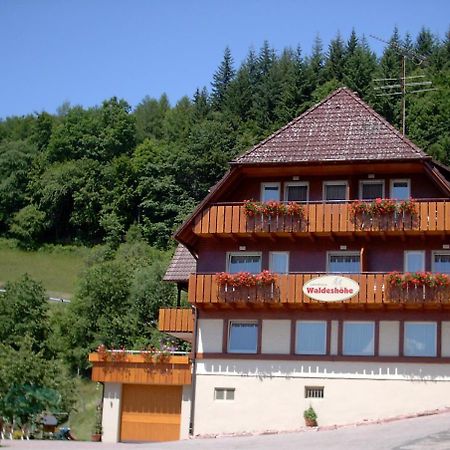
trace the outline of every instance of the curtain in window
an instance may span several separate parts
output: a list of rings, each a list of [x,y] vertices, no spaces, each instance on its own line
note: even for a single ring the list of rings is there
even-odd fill
[[[381,183],[363,183],[362,186],[362,199],[367,200],[372,200],[374,199],[383,197],[383,184]]]
[[[329,201],[338,200],[345,200],[346,198],[347,185],[325,185],[326,193],[326,200],[331,200]]]
[[[298,186],[292,185],[294,186],[288,186],[287,189],[287,201],[291,201],[306,202],[307,200],[307,187],[306,185],[302,185]]]
[[[450,273],[450,254],[435,254],[434,257],[434,270],[435,272],[446,273]]]
[[[257,273],[261,272],[261,255],[231,255],[229,261],[229,265],[228,272],[233,273],[244,272]]]
[[[329,255],[329,272],[346,273],[358,273],[361,271],[360,262],[360,255]]]
[[[322,355],[326,353],[326,322],[316,322],[300,321],[297,322],[296,343],[296,353],[301,354],[313,354]]]
[[[233,322],[230,324],[229,343],[228,347],[230,352],[256,353],[257,349],[257,339],[258,327],[256,323],[239,323]]]

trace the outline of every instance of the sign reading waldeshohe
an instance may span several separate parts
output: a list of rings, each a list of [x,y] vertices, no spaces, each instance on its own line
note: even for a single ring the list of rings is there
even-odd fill
[[[325,276],[319,277],[310,280],[303,285],[303,293],[312,299],[324,302],[335,302],[347,300],[358,294],[359,290],[359,284],[355,281],[346,277],[335,275],[329,275]]]

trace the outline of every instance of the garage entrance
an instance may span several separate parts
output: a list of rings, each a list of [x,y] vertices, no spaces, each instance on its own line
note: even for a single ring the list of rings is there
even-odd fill
[[[122,392],[121,433],[120,441],[167,441],[178,440],[180,436],[181,406],[182,394],[182,386],[148,385],[128,384],[124,384]]]

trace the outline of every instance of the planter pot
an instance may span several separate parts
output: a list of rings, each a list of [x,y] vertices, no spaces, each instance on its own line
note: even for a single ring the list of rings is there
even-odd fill
[[[94,442],[101,442],[101,440],[102,434],[92,434],[91,437],[91,441]]]
[[[314,419],[305,418],[305,425],[308,427],[316,427],[317,425],[317,421],[318,420]]]

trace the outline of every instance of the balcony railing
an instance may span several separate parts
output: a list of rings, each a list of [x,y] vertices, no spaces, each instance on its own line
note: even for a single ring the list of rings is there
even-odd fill
[[[161,308],[159,311],[159,318],[158,327],[159,331],[163,332],[172,333],[193,333],[194,323],[193,316],[191,308]]]
[[[91,353],[88,360],[93,364],[91,377],[93,381],[132,384],[182,385],[186,385],[191,384],[191,366],[187,352],[174,352],[170,354],[155,354],[148,352],[142,352],[124,351],[119,350],[101,353]]]
[[[223,286],[217,282],[215,274],[191,274],[189,282],[189,302],[198,306],[212,306],[216,304],[272,304],[289,305],[318,304],[322,303],[309,297],[303,293],[303,285],[310,280],[326,274],[322,273],[292,273],[276,276],[276,280],[272,285],[266,286],[241,287]],[[424,304],[429,303],[439,304],[450,303],[450,288],[434,288],[422,286],[403,288],[389,285],[389,273],[362,273],[358,274],[338,274],[352,279],[359,284],[359,293],[350,299],[336,303],[353,304],[368,304],[376,305],[401,303],[402,304]]]
[[[204,210],[197,219],[194,225],[194,234],[206,236],[238,234],[239,235],[249,235],[254,234],[263,235],[269,233],[282,235],[287,233],[299,235],[303,234],[338,233],[376,232],[407,233],[423,232],[442,233],[450,231],[450,200],[446,199],[417,200],[417,215],[413,216],[409,214],[392,214],[379,217],[354,217],[351,210],[351,202],[335,203],[303,203],[304,216],[300,218],[291,217],[286,215],[272,216],[266,216],[259,214],[253,217],[247,217],[242,203],[212,205]]]

